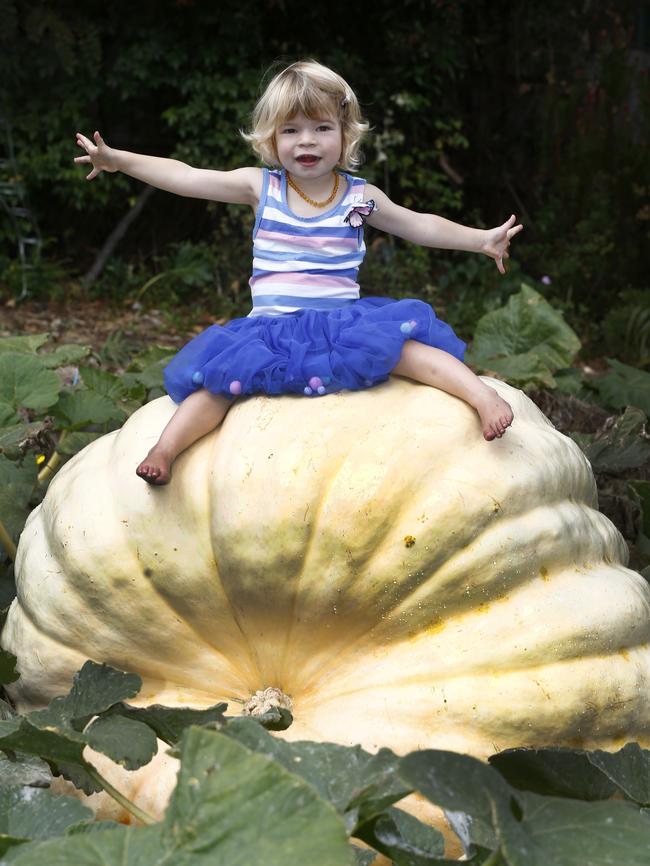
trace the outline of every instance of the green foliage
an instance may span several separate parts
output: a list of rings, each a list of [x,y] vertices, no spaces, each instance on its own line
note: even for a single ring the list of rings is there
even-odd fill
[[[482,371],[496,373],[521,387],[527,385],[540,385],[551,388],[556,387],[552,372],[570,366],[580,348],[580,340],[558,312],[537,292],[523,283],[519,294],[511,296],[506,306],[486,314],[478,323],[468,361]]]
[[[75,677],[70,694],[54,699],[48,708],[0,724],[0,749],[13,752],[9,729],[22,731],[22,743],[29,753],[41,753],[58,773],[52,752],[64,749],[70,758],[71,744],[90,739],[94,728],[97,742],[93,746],[132,767],[143,765],[142,734],[137,729],[164,734],[168,742],[178,742],[175,752],[182,762],[175,791],[162,822],[143,829],[90,821],[90,810],[71,799],[33,788],[48,783],[49,776],[24,753],[13,756],[15,783],[7,779],[0,790],[0,863],[100,866],[108,862],[138,865],[163,859],[186,866],[261,862],[282,865],[371,863],[377,851],[390,858],[395,866],[450,866],[444,858],[442,835],[394,805],[414,789],[445,812],[472,865],[545,866],[556,862],[567,866],[645,865],[650,848],[650,752],[632,742],[616,753],[565,748],[512,749],[491,757],[487,765],[467,755],[428,749],[401,758],[384,748],[374,756],[356,747],[328,743],[285,742],[266,732],[252,717],[225,718],[222,704],[202,712],[191,708],[129,707],[122,699],[136,695],[141,681],[135,676],[88,661]],[[75,784],[85,787],[80,769],[89,769],[74,744]],[[94,770],[93,782],[125,800]],[[371,846],[364,852],[349,841],[356,838]]]

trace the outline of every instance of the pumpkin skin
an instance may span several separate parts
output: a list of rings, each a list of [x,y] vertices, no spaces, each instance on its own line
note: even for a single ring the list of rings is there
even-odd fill
[[[444,392],[396,377],[378,388],[308,400],[301,397],[250,398],[236,402],[222,425],[178,458],[168,487],[150,487],[133,472],[175,409],[170,398],[158,398],[135,413],[121,429],[94,442],[61,469],[22,533],[16,564],[18,591],[2,635],[2,646],[18,655],[20,678],[10,689],[21,711],[40,706],[69,689],[72,676],[88,657],[142,675],[144,685],[137,703],[205,706],[224,700],[235,715],[256,690],[275,686],[291,697],[295,722],[283,736],[408,751],[440,747],[484,757],[506,747],[554,744],[614,750],[632,739],[645,744],[650,728],[650,591],[643,577],[625,567],[627,548],[613,524],[597,510],[596,488],[589,464],[575,443],[557,431],[524,394],[499,381],[486,379],[513,407],[516,421],[500,441],[485,442],[474,410]]]

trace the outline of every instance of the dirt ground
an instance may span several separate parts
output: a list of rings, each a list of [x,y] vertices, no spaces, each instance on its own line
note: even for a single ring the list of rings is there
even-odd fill
[[[186,309],[172,312],[155,309],[146,310],[131,302],[118,306],[112,306],[100,301],[75,301],[69,304],[48,304],[31,301],[17,305],[10,303],[0,304],[0,336],[11,336],[49,333],[53,346],[69,343],[89,344],[97,353],[109,342],[119,342],[125,352],[134,353],[155,344],[179,347],[192,337],[213,323],[221,323],[226,320],[217,318],[204,310],[194,311]]]

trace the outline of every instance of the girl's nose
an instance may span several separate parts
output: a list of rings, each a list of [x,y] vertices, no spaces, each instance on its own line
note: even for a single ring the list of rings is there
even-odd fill
[[[299,137],[299,141],[302,146],[315,144],[315,139],[314,135],[312,131],[308,129],[304,129],[301,133]]]

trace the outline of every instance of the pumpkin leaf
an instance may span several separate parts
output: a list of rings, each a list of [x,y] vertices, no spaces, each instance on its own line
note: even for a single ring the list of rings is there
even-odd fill
[[[387,857],[391,858],[395,866],[427,866],[440,863],[439,857],[444,854],[444,839],[441,833],[400,809],[392,807],[362,826],[355,835]]]
[[[370,866],[376,858],[377,853],[368,849],[363,849],[355,845],[351,845],[357,866]]]
[[[162,831],[164,841],[194,852],[213,849],[219,860],[232,866],[245,866],[259,862],[269,866],[285,866],[289,863],[334,866],[353,863],[353,858],[343,823],[331,804],[322,799],[312,786],[265,755],[255,753],[224,733],[191,727],[184,735],[181,744],[181,764],[177,784],[168,809]]]
[[[113,400],[119,400],[125,398],[128,394],[128,390],[122,381],[118,376],[99,368],[91,367],[82,367],[79,371],[84,385],[87,389],[103,395]]]
[[[631,488],[632,494],[638,502],[642,510],[642,518],[641,533],[650,539],[650,480],[642,480],[638,479],[629,482],[628,486]]]
[[[17,657],[11,653],[1,648],[0,649],[0,684],[9,684],[14,682],[19,678],[19,674],[15,668],[17,661]]]
[[[412,791],[397,774],[399,759],[389,749],[382,749],[375,755],[366,752],[359,746],[347,747],[336,744],[304,741],[286,742],[270,735],[253,718],[239,717],[229,721],[223,731],[224,735],[235,739],[250,749],[272,758],[287,769],[303,778],[315,788],[323,799],[327,799],[344,818],[349,833],[381,813],[388,807]]]
[[[57,444],[57,451],[63,455],[74,455],[104,434],[99,432],[85,431],[68,431],[65,437],[62,437]]]
[[[123,421],[126,416],[123,410],[117,406],[110,398],[94,391],[80,389],[73,392],[62,392],[56,405],[52,409],[52,413],[58,420],[63,428],[75,430],[94,424],[101,424],[111,421]]]
[[[227,703],[219,703],[213,706],[202,710],[183,707],[173,708],[155,704],[144,708],[137,708],[121,702],[113,706],[110,711],[111,715],[118,714],[130,720],[143,723],[153,730],[158,738],[171,745],[175,745],[180,739],[185,729],[192,725],[199,726],[210,724],[226,724],[226,719],[223,714],[227,707]]]
[[[20,415],[15,410],[13,406],[3,401],[0,401],[0,428],[16,425],[20,422]]]
[[[592,386],[597,390],[601,400],[608,407],[620,410],[628,406],[638,407],[650,416],[650,373],[630,366],[614,359],[607,359],[610,369],[604,376],[592,381]]]
[[[88,794],[101,790],[100,786],[86,771],[87,765],[83,755],[83,750],[86,745],[84,736],[70,728],[62,727],[41,728],[30,723],[27,717],[19,717],[15,719],[0,721],[0,750],[10,754],[20,752],[42,758],[48,763],[54,775],[62,775]]]
[[[178,350],[170,347],[154,344],[146,348],[134,356],[131,360],[127,369],[130,372],[141,372],[148,367],[158,362],[169,360]]]
[[[157,752],[157,743],[156,736],[152,729],[145,724],[119,715],[112,716],[101,716],[94,720],[85,732],[88,745],[92,748],[106,755],[115,762],[123,766],[128,770],[135,770],[149,762]]]
[[[650,807],[650,751],[643,749],[636,743],[629,743],[616,753],[611,753],[599,750],[587,753],[588,759],[594,767],[601,771],[626,798],[642,806]]]
[[[399,775],[409,784],[436,805],[451,813],[455,813],[456,823],[462,820],[466,828],[465,844],[470,842],[491,850],[498,848],[493,828],[493,800],[500,800],[509,803],[511,789],[495,769],[472,757],[441,750],[424,750],[411,753],[399,760]]]
[[[618,801],[583,802],[576,800],[518,792],[516,806],[499,799],[494,800],[494,823],[505,859],[509,866],[548,866],[553,863],[567,866],[646,866],[650,861],[650,817],[631,804]]]
[[[105,830],[120,829],[123,825],[115,821],[109,820],[96,820],[91,822],[83,822],[72,825],[66,828],[65,833],[66,836],[76,835],[100,832]]]
[[[490,757],[489,763],[515,788],[545,795],[573,798],[590,801],[607,799],[614,794],[616,787],[591,761],[591,757],[588,753],[577,750],[557,748],[547,749],[514,749],[506,750]]]
[[[69,866],[73,863],[77,866],[106,866],[113,863],[122,866],[142,866],[173,861],[165,861],[166,852],[162,845],[158,827],[137,828],[121,826],[117,829],[102,829],[98,832],[76,833],[41,842],[30,842],[13,849],[5,855],[1,863],[19,866]],[[174,866],[193,866],[197,864],[208,866],[206,860],[192,860],[179,858],[173,860]]]
[[[48,787],[52,780],[52,776],[46,763],[40,759],[32,756],[16,753],[12,760],[0,752],[0,778],[3,784],[36,787]]]
[[[169,360],[169,356],[153,363],[146,367],[142,370],[134,373],[134,380],[142,385],[148,390],[154,388],[162,388],[163,384],[163,371]]]
[[[13,336],[0,338],[0,353],[11,352],[34,354],[49,340],[49,333],[23,336]]]
[[[147,742],[151,742],[151,732],[141,733],[135,741],[131,738],[118,747],[108,729],[104,727],[104,734],[87,735],[83,730],[93,716],[100,714],[124,698],[135,696],[141,687],[141,678],[137,675],[122,672],[88,660],[74,678],[72,687],[68,695],[54,698],[48,707],[14,719],[0,721],[0,750],[11,753],[18,751],[45,759],[55,775],[61,775],[89,794],[102,789],[89,771],[89,765],[83,757],[83,749],[92,742],[93,747],[100,751],[108,750],[107,754],[118,751],[121,763],[141,766]]]
[[[0,453],[3,453],[11,459],[18,459],[21,455],[22,449],[32,442],[37,440],[39,435],[48,428],[49,424],[43,421],[28,423],[21,423],[0,429]]]
[[[20,407],[41,410],[50,407],[57,401],[61,385],[58,376],[52,371],[46,369],[41,359],[33,356],[16,352],[0,353],[0,401],[11,406],[16,410]]]
[[[637,469],[650,460],[650,445],[645,432],[646,418],[644,412],[637,408],[628,406],[623,414],[610,426],[594,435],[584,434],[572,434],[574,439],[584,452],[595,472],[615,475],[630,469]]]
[[[30,500],[37,481],[37,467],[33,460],[27,461],[21,466],[8,459],[4,454],[0,454],[0,519],[5,527],[15,540],[23,528],[30,509]]]
[[[88,660],[74,676],[72,687],[68,695],[54,698],[47,709],[32,711],[26,717],[32,724],[57,726],[65,723],[77,731],[82,731],[93,715],[98,715],[125,698],[136,696],[142,685],[142,679],[136,674],[119,671],[105,664],[99,664]]]
[[[46,368],[53,369],[68,365],[76,364],[91,353],[93,347],[76,344],[64,344],[58,346],[54,349],[38,356],[43,362]]]
[[[46,839],[60,835],[70,826],[93,818],[93,812],[74,797],[55,795],[48,790],[22,786],[6,785],[4,781],[0,786],[0,855],[13,845],[32,839]]]
[[[519,293],[511,296],[505,306],[489,312],[479,320],[475,330],[474,339],[467,360],[475,367],[500,373],[515,382],[554,386],[553,371],[570,367],[572,362],[580,348],[579,338],[564,320],[562,314],[551,306],[542,296],[524,282]]]
[[[266,866],[352,866],[355,857],[341,821],[332,807],[321,799],[311,786],[264,756],[252,753],[239,743],[217,732],[193,727],[185,733],[181,745],[181,766],[178,783],[163,823],[145,828],[123,827],[95,832],[77,832],[49,841],[28,843],[12,850],[4,862],[24,866],[70,866],[105,866],[109,863],[130,866],[159,863],[172,863],[176,866],[211,866],[218,863],[240,866],[262,863]]]

